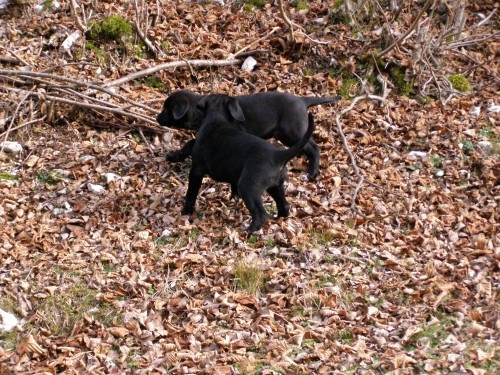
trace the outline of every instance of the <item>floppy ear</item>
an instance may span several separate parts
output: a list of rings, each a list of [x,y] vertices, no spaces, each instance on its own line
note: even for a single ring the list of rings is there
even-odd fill
[[[226,101],[227,108],[234,119],[238,121],[245,121],[245,118],[241,107],[238,102],[235,98],[228,98],[227,103]]]
[[[172,108],[172,113],[175,120],[178,120],[185,116],[190,106],[188,101],[181,101],[175,103]]]

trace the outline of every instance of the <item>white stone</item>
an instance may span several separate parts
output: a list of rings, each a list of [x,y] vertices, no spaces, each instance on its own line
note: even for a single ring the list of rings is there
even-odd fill
[[[23,148],[21,144],[17,142],[7,141],[3,141],[5,142],[0,143],[0,149],[3,149],[4,152],[10,152],[8,153],[18,154],[22,152]]]
[[[19,320],[12,314],[1,309],[0,310],[0,331],[2,331],[7,332],[12,330],[19,322]]]
[[[171,230],[167,228],[168,229],[164,229],[161,234],[161,237],[170,237],[172,235],[172,231]]]
[[[427,156],[427,152],[419,151],[412,151],[408,153],[408,155],[411,159],[415,159],[422,158],[426,156]]]
[[[249,72],[253,70],[257,63],[257,61],[252,57],[250,56],[246,58],[242,65],[241,69],[244,71],[245,71]]]
[[[103,173],[101,177],[105,180],[107,184],[108,184],[113,181],[121,179],[121,176],[118,175],[113,173]]]
[[[470,115],[474,117],[478,117],[480,114],[481,107],[479,106],[475,107],[472,107],[470,111],[469,112]]]
[[[98,194],[102,194],[106,189],[101,185],[89,183],[87,185],[88,190],[92,192],[93,193]]]

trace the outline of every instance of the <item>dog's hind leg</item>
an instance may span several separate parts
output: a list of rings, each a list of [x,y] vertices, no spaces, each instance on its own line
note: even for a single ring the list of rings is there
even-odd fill
[[[269,193],[276,203],[278,212],[278,217],[288,217],[289,213],[289,205],[286,199],[285,195],[285,191],[283,183],[282,184],[268,188],[267,191]]]
[[[320,153],[319,148],[315,142],[311,138],[304,147],[303,151],[307,158],[309,163],[308,177],[311,179],[315,179],[319,173],[319,165]]]
[[[252,217],[251,223],[247,230],[249,234],[258,230],[259,230],[268,218],[269,216],[266,211],[262,203],[262,197],[263,191],[260,191],[250,184],[242,184],[240,178],[240,182],[238,186],[238,190],[240,195],[244,202]]]

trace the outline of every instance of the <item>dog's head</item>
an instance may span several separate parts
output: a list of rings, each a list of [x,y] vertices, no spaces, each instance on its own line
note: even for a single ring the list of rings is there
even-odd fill
[[[162,112],[157,116],[157,120],[160,125],[175,128],[183,129],[198,130],[201,125],[202,119],[202,113],[197,107],[198,102],[204,97],[204,95],[200,95],[187,90],[179,90],[170,95],[165,101],[163,107]]]
[[[203,123],[208,122],[217,122],[224,121],[232,124],[245,121],[245,117],[242,109],[236,98],[223,94],[210,94],[202,98],[197,104],[197,108],[203,115]]]

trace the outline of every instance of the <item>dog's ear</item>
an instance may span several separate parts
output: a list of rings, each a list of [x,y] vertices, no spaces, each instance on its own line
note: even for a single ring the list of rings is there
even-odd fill
[[[238,102],[235,98],[228,98],[226,104],[229,111],[231,115],[235,120],[240,121],[245,121],[245,118],[241,107]]]
[[[190,106],[189,101],[182,100],[175,103],[172,108],[172,113],[175,120],[178,120],[184,117],[188,111]]]

